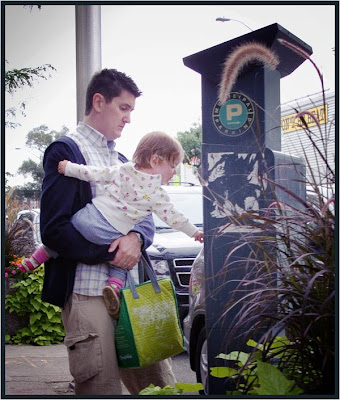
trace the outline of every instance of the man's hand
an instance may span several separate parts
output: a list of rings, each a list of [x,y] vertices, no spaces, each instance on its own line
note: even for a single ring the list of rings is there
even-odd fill
[[[111,264],[121,268],[131,270],[139,261],[141,257],[141,244],[138,237],[136,233],[131,232],[126,235],[119,238],[112,242],[109,248],[108,252],[113,252],[117,248],[118,248],[117,252],[113,260],[109,262]]]

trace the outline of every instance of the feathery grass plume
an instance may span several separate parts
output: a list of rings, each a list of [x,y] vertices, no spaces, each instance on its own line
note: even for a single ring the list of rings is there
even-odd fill
[[[250,42],[241,45],[234,50],[225,60],[221,80],[219,87],[219,101],[223,104],[226,100],[234,85],[239,74],[244,67],[251,62],[258,62],[262,63],[270,69],[275,70],[279,63],[279,58],[272,50],[260,43],[256,42]]]
[[[323,76],[321,72],[315,63],[310,57],[310,55],[298,46],[284,39],[281,38],[277,40],[284,46],[289,48],[304,58],[311,62],[311,63],[316,70],[320,79],[322,86],[323,90],[324,89],[323,80]]]
[[[17,258],[31,253],[34,249],[32,234],[32,222],[27,218],[17,219],[18,212],[22,209],[18,200],[15,195],[16,188],[14,187],[9,190],[5,197],[5,208],[6,216],[4,224],[4,251],[5,253],[4,266],[7,267],[17,260]],[[20,278],[23,275],[19,274]]]
[[[308,136],[315,151],[321,158],[330,174],[335,175],[335,173],[329,164],[327,159],[323,153],[322,150],[324,151],[327,144],[323,143],[324,147],[323,149],[320,149],[315,140],[313,140],[312,136],[312,132],[308,129],[308,125],[304,117],[306,115],[311,119],[313,120],[316,125],[319,129],[319,131],[321,131],[320,124],[318,120],[315,115],[310,112],[306,110],[306,111],[297,112],[296,116],[295,114],[295,119],[299,119],[300,120],[304,127],[305,132]],[[322,142],[325,142],[322,136],[321,134],[321,136]],[[323,91],[323,95],[324,97],[324,93]],[[325,100],[324,103],[325,105]]]

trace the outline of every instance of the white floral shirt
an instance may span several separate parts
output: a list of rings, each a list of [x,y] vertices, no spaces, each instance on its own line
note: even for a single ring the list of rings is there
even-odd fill
[[[134,163],[130,162],[120,165],[116,165],[109,167],[101,167],[86,165],[81,165],[69,162],[66,165],[65,175],[95,184],[104,185],[104,190],[101,194],[96,196],[92,201],[94,205],[114,228],[125,235],[132,230],[135,224],[141,221],[148,215],[154,213],[167,224],[172,228],[184,232],[191,238],[199,228],[194,225],[180,212],[172,204],[168,195],[161,186],[161,174],[155,175],[142,172],[136,169]]]

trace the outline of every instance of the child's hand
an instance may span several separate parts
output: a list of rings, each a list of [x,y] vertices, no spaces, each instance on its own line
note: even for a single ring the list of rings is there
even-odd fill
[[[203,232],[199,230],[193,235],[193,236],[195,240],[196,241],[200,241],[198,242],[203,243]]]
[[[60,161],[58,165],[58,173],[63,174],[65,174],[66,164],[70,161],[66,160],[62,160],[64,161]]]

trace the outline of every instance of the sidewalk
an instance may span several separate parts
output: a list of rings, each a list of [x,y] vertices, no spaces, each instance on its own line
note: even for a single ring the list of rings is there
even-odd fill
[[[10,345],[5,345],[5,365],[3,366],[5,370],[5,383],[4,394],[9,395],[73,395],[74,393],[69,384],[72,380],[69,370],[66,346],[62,344],[48,346]]]
[[[21,395],[25,396],[44,395],[55,395],[59,396],[64,395],[73,396],[75,391],[68,385],[72,380],[69,370],[68,360],[66,347],[62,344],[48,346],[10,345],[5,345],[5,364],[3,367],[5,371],[5,382],[2,383],[5,395]],[[123,395],[129,394],[125,387],[123,387]]]

